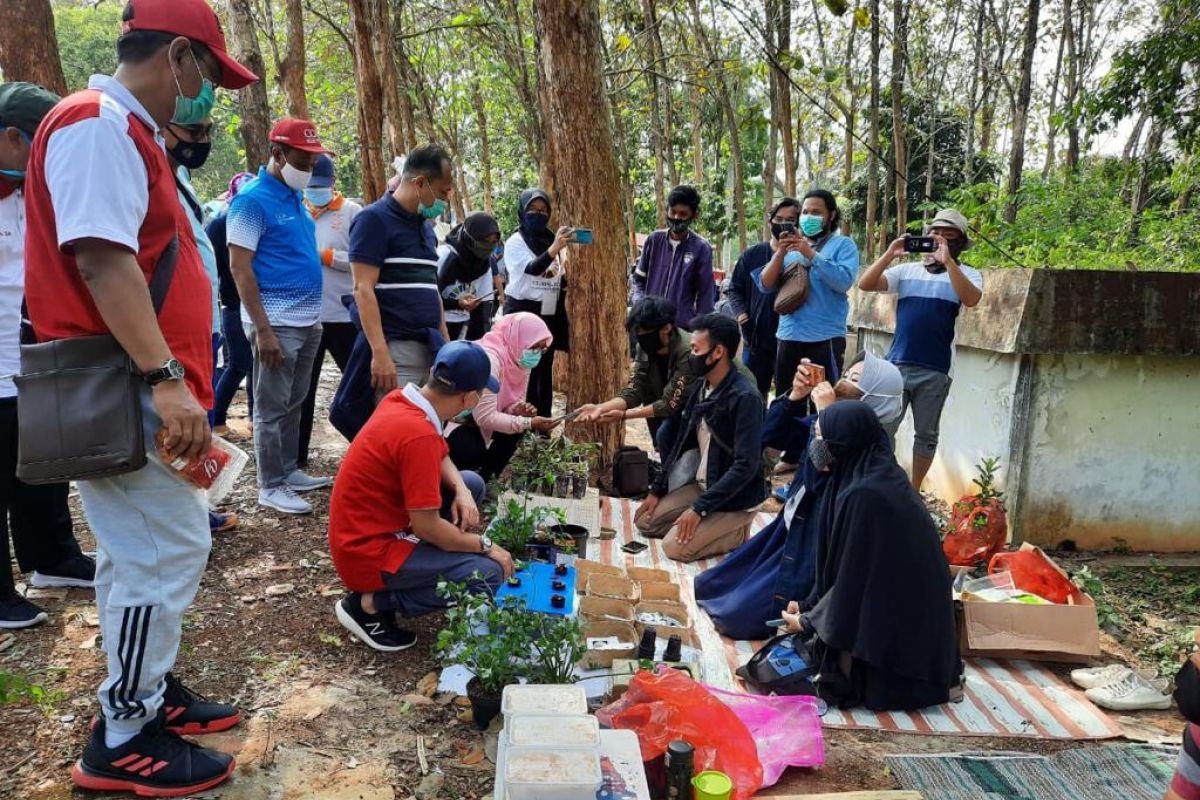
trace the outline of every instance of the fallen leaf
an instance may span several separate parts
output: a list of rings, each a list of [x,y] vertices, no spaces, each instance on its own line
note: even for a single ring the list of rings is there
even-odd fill
[[[269,597],[285,595],[294,591],[295,587],[294,583],[284,583],[268,586],[265,590],[265,595]]]
[[[85,650],[94,649],[100,634],[96,634],[86,638],[80,643],[79,648]],[[0,652],[4,649],[5,645],[3,642],[0,642]]]
[[[415,790],[415,797],[419,800],[434,800],[440,794],[444,781],[444,776],[438,772],[433,772],[426,776]]]
[[[339,596],[345,593],[342,588],[330,585],[326,585],[319,588],[319,594],[323,597],[328,597]]]
[[[443,707],[450,705],[455,700],[456,696],[453,692],[444,692],[436,694],[433,700],[436,704]]]
[[[65,601],[67,597],[67,590],[55,588],[40,589],[30,587],[24,596],[28,599],[37,599],[48,600]]]
[[[413,706],[429,706],[435,704],[432,699],[421,694],[410,693],[404,695],[400,698],[401,702],[409,704]]]
[[[460,710],[457,715],[458,721],[467,724],[474,724],[474,717],[472,709],[468,708]]]
[[[456,697],[453,702],[455,706],[462,707],[470,707],[470,699],[466,697]]]
[[[427,697],[433,697],[436,692],[439,679],[439,675],[437,671],[431,671],[417,682],[417,692]]]
[[[482,748],[478,746],[474,746],[461,760],[461,763],[468,766],[478,764],[484,759],[485,754]]]
[[[12,646],[16,642],[16,638],[15,634],[7,633],[0,637],[0,653]]]

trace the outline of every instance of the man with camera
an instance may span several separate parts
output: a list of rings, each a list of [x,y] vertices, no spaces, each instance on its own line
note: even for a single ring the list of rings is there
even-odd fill
[[[922,237],[906,236],[896,239],[875,263],[864,272],[858,283],[859,290],[892,293],[898,296],[894,339],[887,358],[899,367],[905,380],[902,414],[888,429],[894,435],[910,404],[913,411],[914,440],[911,477],[914,488],[919,490],[932,463],[937,447],[940,417],[950,387],[955,323],[961,306],[975,307],[982,297],[983,279],[978,271],[958,261],[959,255],[971,246],[966,218],[955,209],[943,209],[935,217]],[[907,253],[922,254],[920,260],[911,260],[889,269],[890,264]]]

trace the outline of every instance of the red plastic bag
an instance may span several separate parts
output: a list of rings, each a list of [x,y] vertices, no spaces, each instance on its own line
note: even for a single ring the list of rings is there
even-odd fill
[[[601,724],[612,728],[633,730],[638,735],[643,761],[651,761],[662,755],[671,741],[682,739],[694,746],[695,773],[712,769],[726,773],[734,783],[733,800],[748,800],[762,787],[763,769],[759,761],[756,744],[748,728],[733,711],[705,688],[680,671],[667,668],[658,673],[640,672],[632,678],[628,689],[622,697],[595,713]]]
[[[950,565],[971,567],[988,562],[993,555],[1002,550],[1007,540],[1007,523],[1005,510],[1002,501],[998,498],[981,499],[977,496],[966,496],[954,505],[946,536],[943,542],[943,549]]]
[[[1038,547],[1025,543],[1018,551],[998,553],[991,558],[988,568],[989,575],[1007,571],[1011,573],[1014,586],[1056,604],[1080,604],[1083,599],[1083,593],[1070,579],[1063,570]]]

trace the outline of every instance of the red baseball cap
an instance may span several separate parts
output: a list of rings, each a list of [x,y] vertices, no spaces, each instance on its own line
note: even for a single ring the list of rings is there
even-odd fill
[[[314,123],[305,119],[285,117],[277,121],[272,128],[268,138],[270,142],[285,145],[294,149],[314,153],[322,154],[331,152],[322,146],[317,134]]]
[[[185,37],[208,48],[220,64],[222,72],[221,87],[233,90],[242,88],[258,80],[258,76],[231,57],[227,51],[225,38],[216,14],[205,0],[130,0],[131,19],[123,23],[122,33],[138,30],[162,32]]]

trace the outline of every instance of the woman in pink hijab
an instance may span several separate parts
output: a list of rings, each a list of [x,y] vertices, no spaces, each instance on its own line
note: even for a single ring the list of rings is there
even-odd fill
[[[486,390],[466,423],[448,429],[447,439],[452,460],[458,468],[477,471],[485,480],[490,480],[504,470],[524,433],[531,430],[544,434],[552,430],[560,423],[549,418],[537,416],[536,408],[525,400],[530,374],[553,343],[553,338],[545,322],[534,313],[521,312],[505,315],[478,343],[487,351],[491,364],[491,373],[501,384],[498,394]]]

